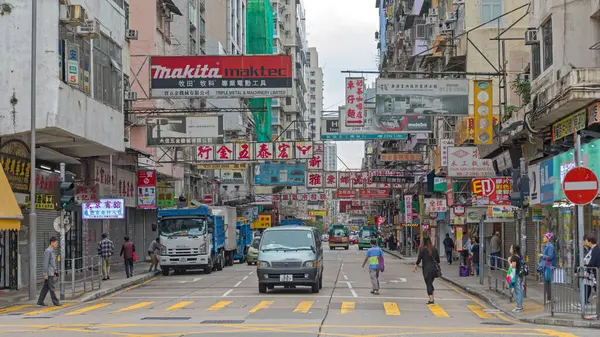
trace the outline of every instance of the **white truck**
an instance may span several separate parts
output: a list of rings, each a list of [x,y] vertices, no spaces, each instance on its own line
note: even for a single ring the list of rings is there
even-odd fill
[[[237,248],[237,236],[236,227],[237,213],[235,207],[227,206],[212,206],[212,211],[215,216],[222,216],[224,220],[225,244],[224,248],[225,260],[225,266],[233,266],[234,262],[234,256],[236,252]]]

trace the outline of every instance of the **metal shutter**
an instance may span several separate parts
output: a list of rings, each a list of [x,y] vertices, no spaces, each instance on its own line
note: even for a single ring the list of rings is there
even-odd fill
[[[501,257],[505,259],[510,255],[509,251],[511,246],[516,243],[516,229],[515,222],[505,222],[503,225],[503,250],[501,253]]]
[[[95,220],[88,220],[88,253],[87,251],[88,256],[98,256],[98,244],[101,239],[101,237],[103,230],[103,225],[102,227],[103,220],[93,219]]]
[[[152,231],[152,224],[156,224],[157,220],[156,214],[156,210],[146,210],[144,213],[144,229],[146,236],[145,234],[144,251],[146,252],[152,241],[155,240],[158,234],[157,233]]]
[[[531,212],[527,212],[526,231],[526,250],[527,262],[529,269],[531,275],[535,274],[537,265],[537,257],[539,253],[537,251],[537,222],[532,221],[532,216]]]
[[[145,244],[145,239],[146,237],[144,231],[144,212],[146,211],[140,209],[136,209],[133,222],[133,230],[132,239],[135,244],[138,257],[138,259],[143,260],[145,259],[146,253],[147,248]]]
[[[37,235],[36,254],[37,258],[36,265],[36,273],[38,281],[42,281],[43,267],[43,258],[45,249],[49,246],[49,241],[50,237],[55,236],[60,239],[59,234],[55,231],[53,223],[55,218],[59,216],[58,211],[52,210],[36,209],[37,221]],[[60,253],[59,247],[56,253]]]

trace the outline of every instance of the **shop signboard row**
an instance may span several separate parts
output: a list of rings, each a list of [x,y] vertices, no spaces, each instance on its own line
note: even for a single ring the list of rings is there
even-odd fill
[[[327,199],[327,195],[324,193],[318,192],[320,193],[308,193],[286,194],[270,194],[256,195],[255,198],[256,204],[272,204],[273,202],[284,201],[324,201]]]
[[[351,188],[382,189],[400,188],[404,185],[399,182],[377,182],[388,179],[400,179],[405,182],[415,182],[414,174],[394,171],[376,170],[371,171],[358,171],[354,172],[342,171],[308,171],[307,174],[306,186],[309,188],[328,188],[326,189]],[[386,172],[390,174],[382,174]]]
[[[263,143],[249,142],[242,142],[219,144],[210,144],[197,146],[196,151],[196,156],[197,162],[212,162],[216,161],[231,162],[267,161],[276,160],[274,161],[296,160],[309,160],[316,156],[322,161],[322,156],[324,152],[324,142],[312,142],[267,142]]]
[[[333,192],[333,199],[385,199],[389,198],[389,189],[360,189],[356,190],[352,189],[348,190],[342,189]]]
[[[223,116],[176,116],[158,115],[147,119],[146,125],[147,141],[147,145],[151,147],[170,146],[195,146],[203,144],[219,143],[223,143]]]
[[[467,178],[490,177],[494,177],[496,173],[491,159],[480,159],[478,148],[475,146],[465,147],[448,147],[448,176],[456,178]]]

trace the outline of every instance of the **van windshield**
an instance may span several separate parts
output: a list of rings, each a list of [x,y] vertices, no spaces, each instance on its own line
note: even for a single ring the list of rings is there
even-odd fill
[[[256,237],[258,238],[254,238],[252,243],[252,247],[256,249],[260,248],[259,247],[260,241],[260,237]]]
[[[312,232],[303,230],[279,230],[277,231],[268,231],[263,234],[260,243],[260,251],[269,251],[312,250],[315,244]]]

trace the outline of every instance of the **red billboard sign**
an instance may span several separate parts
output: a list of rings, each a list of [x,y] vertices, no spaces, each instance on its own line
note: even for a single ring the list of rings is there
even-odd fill
[[[138,170],[137,173],[138,182],[137,184],[138,190],[137,199],[138,209],[157,209],[156,188],[156,170]]]
[[[362,199],[377,199],[388,198],[390,190],[386,189],[366,189],[362,190],[359,190],[359,198]]]
[[[263,98],[292,96],[293,74],[292,57],[288,55],[251,55],[247,56],[151,56],[151,98]]]
[[[501,205],[510,205],[510,196],[512,189],[512,178],[508,177],[498,177],[496,178],[478,178],[472,179],[472,201],[474,206]]]

